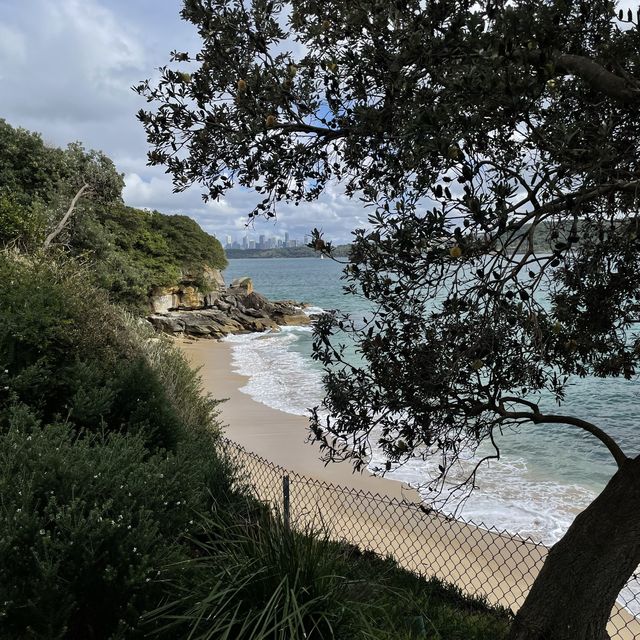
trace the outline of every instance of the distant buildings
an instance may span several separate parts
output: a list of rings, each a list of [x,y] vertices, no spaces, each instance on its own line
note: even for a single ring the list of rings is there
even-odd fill
[[[307,243],[297,239],[290,239],[290,232],[285,232],[283,237],[268,237],[263,234],[259,235],[258,240],[253,239],[246,235],[239,239],[234,240],[231,235],[226,235],[225,249],[253,250],[257,249],[292,248],[302,246]]]

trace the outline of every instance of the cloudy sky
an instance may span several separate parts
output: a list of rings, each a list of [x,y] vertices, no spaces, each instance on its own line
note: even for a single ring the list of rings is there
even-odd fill
[[[146,103],[129,88],[141,80],[152,77],[156,68],[167,63],[172,49],[195,51],[200,49],[198,36],[192,26],[180,19],[181,0],[0,0],[0,116],[13,125],[40,132],[48,143],[62,146],[79,139],[89,148],[100,149],[112,158],[126,179],[125,200],[127,204],[193,216],[207,231],[223,239],[228,234],[239,240],[247,231],[245,225],[254,200],[252,194],[238,190],[232,192],[222,201],[205,205],[197,187],[183,194],[173,194],[170,178],[161,169],[146,167],[147,145],[143,129],[134,114]],[[315,226],[323,228],[328,238],[339,242],[348,240],[351,230],[365,225],[366,214],[359,202],[346,200],[337,189],[325,194],[318,202],[297,207],[282,207],[277,222],[258,221],[248,231],[250,238],[261,234],[283,236],[287,230],[292,238],[301,238]]]
[[[180,19],[181,0],[0,0],[0,116],[13,125],[41,132],[48,143],[63,146],[78,139],[88,147],[102,150],[113,159],[126,178],[125,200],[129,205],[191,215],[207,230],[224,240],[227,234],[238,240],[246,233],[247,214],[254,204],[254,196],[242,190],[231,191],[224,200],[204,205],[197,187],[183,194],[173,194],[170,180],[161,169],[146,167],[147,145],[142,127],[134,115],[146,103],[129,88],[141,80],[154,76],[154,70],[167,62],[171,49],[199,51],[199,39],[193,27]],[[294,207],[281,207],[276,223],[260,220],[248,231],[250,238],[261,234],[283,236],[286,231],[293,238],[301,238],[315,226],[322,228],[329,239],[338,242],[348,241],[352,229],[366,225],[366,214],[359,201],[344,199],[338,187],[325,193],[318,202]],[[635,0],[623,0],[618,6],[629,8]]]

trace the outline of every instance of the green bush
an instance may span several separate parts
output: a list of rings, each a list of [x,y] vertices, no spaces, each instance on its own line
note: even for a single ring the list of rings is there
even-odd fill
[[[81,437],[67,425],[40,425],[28,408],[13,407],[7,430],[0,436],[0,558],[0,636],[15,638],[79,638],[142,637],[139,615],[156,607],[169,590],[167,584],[176,580],[187,581],[181,564],[193,554],[188,538],[202,534],[203,514],[211,511],[212,502],[228,484],[226,468],[212,453],[212,443],[202,439],[189,443],[175,454],[149,455],[143,439],[135,435],[91,434]]]
[[[0,246],[12,245],[23,250],[32,250],[43,245],[47,230],[51,223],[50,214],[45,204],[37,199],[24,202],[14,193],[1,189],[0,194]]]
[[[70,234],[70,248],[74,255],[87,254],[95,266],[94,274],[98,285],[108,291],[112,300],[132,308],[145,306],[148,302],[148,294],[153,288],[176,285],[184,275],[188,275],[205,292],[204,267],[223,269],[227,266],[227,261],[219,241],[202,230],[194,220],[185,216],[163,214],[156,211],[150,212],[115,204],[97,208],[76,218]]]
[[[199,378],[168,341],[157,338],[144,322],[109,305],[106,294],[92,286],[87,270],[68,260],[61,262],[0,251],[0,278],[7,284],[0,315],[0,558],[0,638],[137,638],[153,630],[153,625],[141,623],[141,615],[176,596],[175,585],[192,589],[201,580],[199,568],[186,561],[201,552],[193,541],[204,537],[206,520],[221,512],[237,512],[245,499],[232,491],[233,473],[214,448],[220,431],[215,419],[216,402],[201,393]]]
[[[175,448],[181,427],[172,402],[167,397],[158,375],[143,353],[141,345],[125,322],[122,313],[109,305],[105,295],[88,283],[88,274],[73,264],[62,265],[38,259],[18,259],[5,252],[0,255],[0,279],[8,284],[0,311],[0,420],[10,405],[23,402],[44,422],[66,421],[79,429],[95,431],[106,430],[141,433],[150,448]]]

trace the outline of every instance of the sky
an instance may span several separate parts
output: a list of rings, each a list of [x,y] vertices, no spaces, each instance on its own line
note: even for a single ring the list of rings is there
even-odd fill
[[[154,77],[157,68],[169,62],[169,52],[175,49],[196,52],[200,50],[200,40],[193,26],[180,18],[181,0],[0,0],[0,116],[12,125],[39,132],[48,144],[62,146],[79,139],[87,148],[103,150],[125,176],[124,200],[129,205],[188,215],[196,219],[205,230],[225,241],[227,234],[240,241],[245,234],[256,239],[260,234],[301,239],[315,227],[322,228],[328,240],[348,243],[352,229],[365,226],[367,213],[358,200],[348,200],[337,186],[332,187],[316,202],[295,206],[280,205],[277,221],[256,220],[247,230],[248,214],[256,200],[255,194],[236,188],[218,202],[204,204],[198,186],[180,194],[173,194],[171,180],[162,167],[146,167],[148,146],[143,129],[134,114],[147,103],[130,89],[142,80]]]
[[[338,185],[331,186],[316,202],[295,206],[281,205],[276,222],[259,219],[247,230],[248,214],[257,199],[253,193],[237,188],[227,193],[226,198],[204,205],[198,186],[174,195],[170,178],[161,167],[146,167],[147,144],[143,129],[134,114],[147,103],[131,90],[132,86],[155,75],[158,67],[168,63],[170,50],[200,51],[200,40],[194,28],[179,17],[182,0],[0,0],[0,116],[13,125],[40,132],[47,143],[61,147],[78,139],[88,148],[103,150],[125,176],[124,200],[129,205],[188,215],[196,219],[206,231],[225,241],[228,234],[238,241],[246,234],[252,239],[261,234],[302,239],[314,227],[322,228],[327,239],[335,243],[348,242],[353,229],[366,226],[367,213],[360,201],[347,199]],[[618,4],[626,10],[635,0],[624,0]]]

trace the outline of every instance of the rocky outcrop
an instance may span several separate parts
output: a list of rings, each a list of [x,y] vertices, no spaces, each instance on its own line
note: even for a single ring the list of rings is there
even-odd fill
[[[216,289],[203,299],[201,307],[189,307],[184,304],[164,309],[161,305],[154,305],[154,312],[147,318],[156,329],[165,333],[187,335],[197,337],[221,338],[231,333],[259,332],[269,330],[278,330],[281,325],[297,326],[310,324],[311,320],[303,311],[305,305],[291,301],[271,301],[253,289],[253,284],[250,278],[241,278],[234,281],[230,287]],[[186,301],[191,294],[184,289],[181,300]]]
[[[225,287],[223,276],[219,270],[205,266],[203,272],[198,276],[192,273],[183,273],[177,286],[155,288],[149,299],[151,311],[155,314],[165,314],[174,310],[185,310],[202,309],[211,306],[220,293]]]

